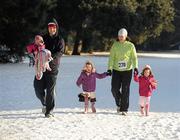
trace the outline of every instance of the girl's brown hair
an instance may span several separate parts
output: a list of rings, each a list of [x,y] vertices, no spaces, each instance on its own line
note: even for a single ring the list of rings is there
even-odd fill
[[[143,68],[143,69],[141,73],[141,75],[145,76],[144,75],[145,70],[149,70],[150,72],[150,76],[154,75],[152,73],[152,72],[151,68],[147,67]]]
[[[92,67],[92,72],[95,72],[95,68],[93,62],[92,62],[88,60],[88,62],[87,60],[84,66],[82,71],[86,71],[86,65],[91,65]]]

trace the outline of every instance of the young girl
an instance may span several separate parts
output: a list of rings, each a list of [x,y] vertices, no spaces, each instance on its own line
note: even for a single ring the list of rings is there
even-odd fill
[[[95,91],[96,87],[96,78],[101,79],[106,77],[107,75],[107,73],[105,72],[101,74],[100,74],[96,72],[92,62],[88,61],[85,64],[85,65],[76,83],[78,87],[79,85],[79,88],[81,84],[82,85],[83,93],[82,95],[84,96],[84,104],[85,102],[84,106],[85,108],[84,113],[88,113],[88,108],[89,100],[90,98],[92,112],[95,113],[96,113],[95,105],[96,99]]]
[[[145,111],[145,115],[147,116],[149,115],[150,103],[150,99],[152,94],[152,90],[156,89],[157,85],[157,81],[155,80],[153,75],[152,72],[151,67],[148,65],[146,65],[143,69],[141,75],[142,76],[138,76],[138,73],[135,72],[134,75],[134,80],[137,82],[139,82],[139,96],[140,94],[139,100],[140,108],[140,112],[143,117],[144,114],[144,109]]]

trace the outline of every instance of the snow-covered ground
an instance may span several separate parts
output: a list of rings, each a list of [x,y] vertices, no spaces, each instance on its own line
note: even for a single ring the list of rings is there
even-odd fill
[[[0,128],[0,139],[3,140],[146,140],[180,140],[180,113],[153,113],[148,117],[140,117],[138,112],[129,112],[127,116],[121,116],[117,114],[115,110],[107,109],[98,109],[96,114],[83,114],[81,109],[77,108],[72,109],[68,108],[58,108],[55,112],[56,117],[52,119],[46,118],[41,114],[39,109],[33,110],[9,111],[4,111],[0,112],[0,121],[1,119]]]
[[[173,139],[175,140],[180,139],[180,85],[180,59],[179,55],[176,57],[167,54],[166,57],[151,57],[139,56],[139,69],[140,71],[145,64],[150,64],[153,70],[154,75],[158,82],[158,87],[151,99],[151,114],[147,117],[143,117],[139,116],[138,107],[138,85],[132,79],[130,95],[130,104],[128,116],[122,116],[116,113],[115,103],[110,90],[111,78],[109,77],[101,80],[97,80],[97,89],[96,91],[97,101],[96,105],[97,109],[97,114],[83,114],[83,104],[78,101],[77,94],[82,91],[75,84],[75,83],[86,60],[92,60],[94,63],[98,72],[103,72],[107,70],[107,65],[108,57],[104,56],[64,56],[61,61],[60,72],[58,76],[57,84],[56,107],[54,111],[55,117],[54,119],[46,119],[41,112],[41,104],[34,94],[33,85],[34,72],[33,68],[28,67],[28,63],[14,64],[0,64],[0,140],[60,140],[58,139],[87,140],[96,139],[101,140],[138,139],[149,139],[166,140]]]

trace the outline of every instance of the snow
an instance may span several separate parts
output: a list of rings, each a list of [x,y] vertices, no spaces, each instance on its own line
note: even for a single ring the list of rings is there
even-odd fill
[[[161,140],[166,140],[173,139],[175,140],[180,139],[180,113],[151,113],[151,115],[147,117],[143,117],[139,116],[139,112],[129,112],[127,116],[121,116],[116,113],[115,110],[105,109],[98,109],[98,112],[95,114],[90,113],[88,114],[83,114],[82,109],[78,108],[72,108],[74,109],[66,108],[58,108],[55,112],[56,117],[52,118],[46,118],[41,114],[39,109],[32,110],[10,111],[2,111],[0,117],[1,121],[0,130],[1,135],[0,136],[0,140],[36,140],[34,139],[43,140],[105,140],[117,140],[132,139],[137,140],[141,139],[154,140],[154,139]]]
[[[56,106],[54,111],[55,117],[53,118],[45,118],[41,111],[41,105],[38,99],[36,98],[33,87],[34,69],[30,67],[29,68],[27,63],[15,64],[0,64],[0,140],[32,140],[36,139],[41,140],[57,140],[61,139],[66,140],[92,140],[115,140],[132,139],[137,140],[142,139],[153,140],[151,139],[164,140],[172,139],[175,140],[180,139],[180,105],[179,101],[180,97],[180,59],[171,55],[164,57],[161,55],[161,57],[139,56],[139,69],[140,71],[145,64],[150,64],[153,70],[154,75],[158,82],[158,89],[152,94],[151,103],[150,116],[146,117],[140,116],[138,105],[138,85],[132,79],[130,95],[130,104],[129,111],[127,116],[122,116],[116,113],[115,103],[110,90],[111,78],[109,77],[97,81],[97,88],[96,92],[97,100],[96,106],[97,110],[96,114],[91,113],[83,114],[83,103],[78,102],[77,94],[82,91],[75,84],[75,83],[86,60],[92,60],[94,63],[98,72],[103,72],[107,70],[108,56],[63,56],[61,61],[60,70],[58,77],[57,84]]]

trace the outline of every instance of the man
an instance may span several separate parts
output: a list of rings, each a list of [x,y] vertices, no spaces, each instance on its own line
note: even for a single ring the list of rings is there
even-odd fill
[[[53,59],[49,64],[51,69],[51,71],[48,71],[48,70],[43,73],[43,75],[42,79],[38,80],[35,77],[34,82],[34,87],[36,95],[39,99],[41,102],[43,106],[42,112],[45,113],[45,117],[53,117],[52,111],[53,111],[55,104],[55,90],[56,82],[58,74],[58,69],[60,62],[60,58],[63,54],[64,52],[64,41],[62,37],[60,36],[58,32],[59,28],[57,23],[55,19],[52,20],[52,21],[48,23],[48,33],[43,36],[46,50],[47,49],[51,52]]]
[[[130,84],[132,77],[132,70],[134,67],[134,72],[138,73],[138,68],[137,70],[138,64],[136,50],[133,43],[126,41],[127,35],[127,30],[124,28],[123,28],[119,30],[118,35],[118,41],[115,41],[111,48],[110,53],[108,65],[108,74],[111,75],[112,73],[111,90],[117,106],[117,112],[122,114],[123,115],[127,115],[128,110],[129,106],[129,98]]]

